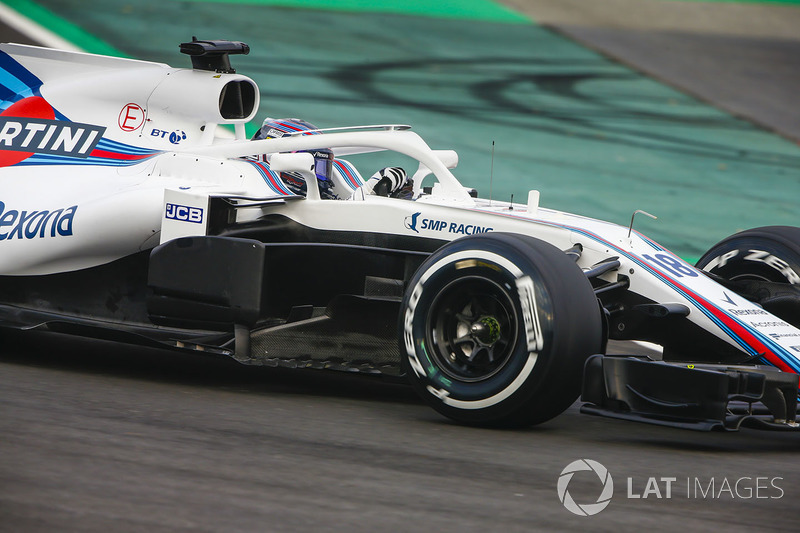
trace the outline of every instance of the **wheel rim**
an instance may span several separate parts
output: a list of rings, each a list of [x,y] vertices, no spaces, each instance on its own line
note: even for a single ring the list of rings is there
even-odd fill
[[[470,276],[453,281],[442,289],[432,302],[426,330],[433,357],[440,370],[450,378],[464,382],[473,382],[485,380],[498,373],[509,361],[516,343],[518,322],[516,309],[509,294],[501,285],[482,277]]]
[[[730,281],[761,281],[768,282],[773,281],[766,276],[749,273],[745,274],[730,276]]]

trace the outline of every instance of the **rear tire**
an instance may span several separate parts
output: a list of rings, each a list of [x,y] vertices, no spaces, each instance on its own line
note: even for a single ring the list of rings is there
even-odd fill
[[[557,416],[573,403],[579,394],[585,359],[602,350],[602,319],[599,306],[590,283],[578,266],[561,251],[544,241],[517,234],[488,233],[466,237],[448,244],[429,257],[411,279],[403,303],[400,320],[400,348],[406,372],[415,388],[438,412],[461,423],[500,426],[524,426],[543,422]]]

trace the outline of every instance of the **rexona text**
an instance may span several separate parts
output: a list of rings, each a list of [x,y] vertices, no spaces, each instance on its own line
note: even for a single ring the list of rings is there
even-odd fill
[[[50,237],[69,236],[73,234],[73,221],[78,205],[52,210],[33,211],[6,209],[6,204],[0,200],[0,241],[16,239],[30,239]]]

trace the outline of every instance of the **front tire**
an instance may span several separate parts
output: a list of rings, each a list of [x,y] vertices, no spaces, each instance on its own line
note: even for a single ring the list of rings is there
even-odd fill
[[[696,266],[700,269],[724,280],[735,283],[741,288],[740,294],[754,301],[772,313],[797,327],[800,327],[800,228],[788,226],[769,226],[746,230],[723,239],[702,256]],[[756,290],[748,289],[748,282],[759,282]]]
[[[778,282],[800,285],[800,228],[788,226],[767,226],[743,231],[727,237],[712,247],[697,263],[697,267],[705,271],[733,281],[744,279]]]
[[[585,358],[602,350],[602,321],[599,305],[589,282],[578,266],[562,252],[544,241],[517,234],[490,233],[465,237],[443,247],[426,260],[411,279],[402,306],[400,347],[406,372],[417,391],[440,413],[462,423],[501,426],[524,426],[543,422],[563,412],[578,397]]]

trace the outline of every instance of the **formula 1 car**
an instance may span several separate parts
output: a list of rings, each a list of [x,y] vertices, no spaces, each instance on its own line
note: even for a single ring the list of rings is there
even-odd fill
[[[582,393],[587,413],[695,429],[738,429],[742,424],[772,429],[795,429],[800,351],[800,228],[767,227],[736,234],[713,247],[694,267],[629,227],[539,207],[539,191],[531,191],[525,204],[483,200],[455,179],[456,152],[432,149],[406,125],[319,129],[291,119],[249,140],[244,129],[260,107],[258,86],[232,69],[229,55],[250,51],[243,42],[194,40],[181,45],[193,68],[18,45],[0,45],[0,180],[0,329],[51,332],[230,357],[244,364],[344,370],[405,377],[437,411],[464,424],[516,426],[540,423],[559,415]],[[411,176],[395,171],[400,187],[384,173],[364,181],[354,161],[385,156],[387,163],[415,170]],[[608,355],[608,340],[649,342],[656,355]],[[302,191],[288,187],[289,177],[303,185]]]

